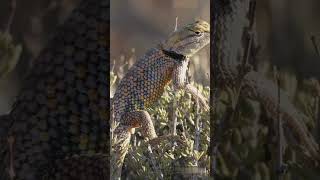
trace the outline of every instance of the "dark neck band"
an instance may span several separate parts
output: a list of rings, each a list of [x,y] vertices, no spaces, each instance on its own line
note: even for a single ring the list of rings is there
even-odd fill
[[[176,60],[182,61],[186,59],[186,56],[183,55],[175,52],[173,51],[169,51],[162,49],[163,53],[171,58],[175,59]]]

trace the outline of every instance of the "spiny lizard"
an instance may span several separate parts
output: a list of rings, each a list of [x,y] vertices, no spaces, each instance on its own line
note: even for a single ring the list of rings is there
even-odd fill
[[[135,128],[141,127],[143,136],[151,140],[156,140],[163,137],[157,137],[151,118],[146,108],[152,105],[162,94],[166,85],[172,81],[175,89],[183,89],[190,93],[198,99],[205,109],[209,109],[205,98],[199,93],[195,87],[185,81],[188,62],[190,57],[210,43],[210,26],[206,21],[199,20],[180,29],[172,33],[167,40],[162,43],[155,48],[150,49],[143,57],[134,64],[123,78],[117,88],[113,100],[113,106],[114,122],[118,125],[114,132],[114,139],[113,149],[116,156],[112,157],[112,166],[116,164],[117,167],[113,167],[112,174],[113,178],[120,178],[122,163],[127,152],[131,134]]]

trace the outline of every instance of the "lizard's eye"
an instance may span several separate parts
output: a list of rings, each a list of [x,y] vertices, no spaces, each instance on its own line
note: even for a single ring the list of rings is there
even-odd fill
[[[197,35],[201,35],[203,33],[199,31],[195,31],[196,36]]]

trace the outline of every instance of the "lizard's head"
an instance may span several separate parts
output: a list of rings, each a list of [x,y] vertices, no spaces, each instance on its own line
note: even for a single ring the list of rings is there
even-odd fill
[[[191,57],[193,55],[205,46],[209,44],[210,40],[210,24],[204,21],[200,20],[197,21],[182,28],[172,33],[168,39],[162,44],[162,48],[169,51],[173,51],[176,53],[183,55],[187,57]]]

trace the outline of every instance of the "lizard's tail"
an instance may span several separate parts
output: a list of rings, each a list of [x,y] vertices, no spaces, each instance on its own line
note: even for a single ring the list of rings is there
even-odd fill
[[[111,141],[112,142],[111,157],[111,165],[110,163],[111,171],[111,180],[117,180],[121,178],[121,172],[124,159],[127,153],[130,146],[131,133],[128,131],[126,127],[122,126],[118,126],[115,130]]]

